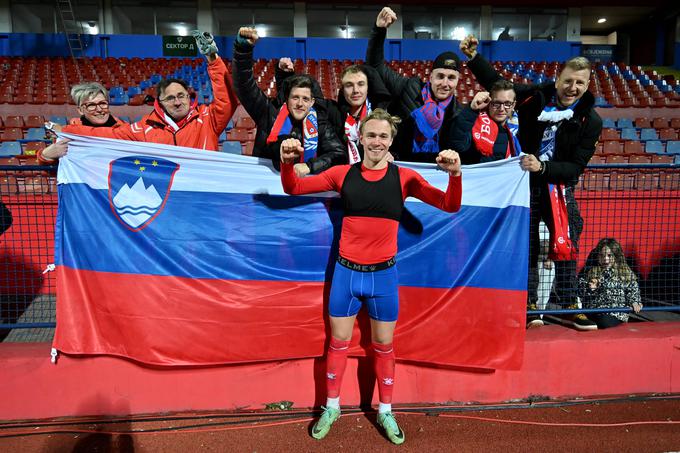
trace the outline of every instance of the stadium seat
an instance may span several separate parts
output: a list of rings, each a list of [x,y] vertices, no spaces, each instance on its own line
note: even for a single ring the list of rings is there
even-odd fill
[[[606,154],[619,154],[623,152],[623,145],[621,142],[614,140],[608,140],[610,141],[605,141],[603,144],[603,153]]]
[[[628,162],[630,164],[646,164],[651,163],[651,156],[645,155],[641,155],[637,154],[639,155],[633,155],[629,157]]]
[[[591,157],[591,158],[588,165],[593,165],[604,164],[606,160],[605,157],[606,156],[595,154]]]
[[[235,154],[239,154],[239,156],[242,152],[242,149],[241,142],[237,141],[225,141],[222,145],[222,151],[226,153]]]
[[[641,171],[637,174],[636,181],[636,190],[657,190],[659,183],[659,173],[655,172],[645,171]]]
[[[14,127],[10,128],[6,128],[0,135],[0,141],[17,141],[23,139],[23,131],[19,128]]]
[[[680,154],[680,141],[668,141],[666,145],[666,152],[669,154]]]
[[[26,128],[40,128],[44,127],[45,120],[44,119],[41,115],[30,115],[25,118],[25,124]]]
[[[647,141],[645,144],[645,152],[657,154],[665,152],[665,148],[664,144],[660,141],[656,140],[651,140],[653,141]]]
[[[42,150],[43,149],[47,146],[45,141],[29,141],[31,142],[26,142],[23,146],[23,154],[26,155],[34,155],[36,154],[38,150]]]
[[[620,172],[612,172],[610,176],[609,186],[610,190],[632,190],[635,188],[636,180],[636,174],[633,172],[624,171]]]
[[[680,129],[680,118],[672,118],[670,122],[670,127],[676,129]]]
[[[244,116],[237,120],[235,127],[237,128],[252,129],[256,128],[256,124],[254,120],[250,117],[248,116]]]
[[[620,129],[629,128],[633,128],[634,126],[632,120],[628,118],[619,118],[616,123],[618,128]]]
[[[59,124],[64,125],[68,124],[68,118],[65,116],[59,116],[53,115],[48,119],[52,122]]]
[[[626,156],[619,154],[612,154],[606,156],[606,163],[609,164],[623,164],[628,163],[628,156]]]
[[[600,137],[601,140],[619,140],[620,138],[620,134],[618,130],[610,128],[603,128]]]
[[[45,136],[46,132],[44,128],[45,127],[34,127],[36,128],[31,128],[26,131],[26,136],[25,134],[24,140],[36,141],[45,140],[46,138]]]
[[[642,142],[636,140],[634,141],[628,141],[624,142],[624,148],[623,150],[625,154],[639,154],[644,153],[644,149],[642,143]]]
[[[11,175],[5,174],[4,173],[0,175],[0,194],[5,195],[14,195],[18,193],[18,187],[16,177]],[[4,165],[6,164],[0,161],[0,165]]]
[[[623,140],[638,140],[638,134],[636,129],[631,127],[629,128],[625,128],[621,130],[620,137]]]
[[[640,139],[644,141],[647,140],[657,140],[659,137],[657,133],[656,129],[650,128],[642,128],[640,132]]]
[[[675,158],[674,155],[656,154],[651,156],[652,158],[651,163],[656,164],[670,164],[674,163]]]
[[[636,118],[634,123],[636,128],[650,128],[652,127],[651,122],[649,118],[643,117],[639,118]]]
[[[677,140],[678,136],[674,128],[665,128],[660,130],[659,131],[659,139],[664,140]]]
[[[603,118],[602,121],[602,126],[606,128],[614,128],[616,127],[616,123],[613,119],[609,118]]]
[[[661,172],[659,180],[659,188],[662,190],[680,190],[680,173],[676,172]]]
[[[1,143],[0,144],[0,156],[8,157],[13,156],[21,155],[22,151],[21,144],[16,141],[6,141]]]
[[[585,173],[583,180],[583,186],[584,190],[591,191],[604,191],[609,189],[609,174],[598,171],[590,171]]]
[[[25,126],[24,120],[22,116],[14,115],[10,115],[5,118],[4,123],[4,127],[7,128],[24,128]]]
[[[228,140],[244,142],[249,141],[253,141],[255,138],[255,129],[245,129],[236,127],[227,132]]]
[[[652,127],[656,129],[660,129],[669,127],[669,123],[668,119],[664,118],[654,118],[652,122]]]

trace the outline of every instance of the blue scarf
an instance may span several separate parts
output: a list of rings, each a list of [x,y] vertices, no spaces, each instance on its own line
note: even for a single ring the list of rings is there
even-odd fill
[[[415,120],[416,128],[414,131],[413,148],[413,153],[434,153],[439,152],[438,133],[442,125],[446,109],[453,98],[452,96],[442,102],[437,102],[431,97],[430,84],[428,81],[424,86],[421,92],[424,105],[410,113],[411,117]]]

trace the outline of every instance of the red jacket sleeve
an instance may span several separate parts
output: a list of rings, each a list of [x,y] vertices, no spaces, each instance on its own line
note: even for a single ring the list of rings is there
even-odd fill
[[[303,178],[298,178],[294,171],[294,164],[289,164],[281,163],[281,179],[284,190],[287,194],[296,195],[333,191],[340,192],[345,176],[350,167],[349,165],[335,166],[317,175],[310,175]]]
[[[422,201],[446,212],[456,212],[461,208],[462,192],[462,176],[449,176],[447,191],[444,192],[428,183],[423,177],[416,172],[410,169],[400,167],[400,173],[402,181],[404,181],[404,198],[412,196]]]
[[[214,131],[218,136],[225,129],[237,106],[237,102],[233,87],[232,79],[223,60],[218,56],[216,60],[208,64],[208,73],[211,80],[213,95],[213,101],[209,107],[211,125]]]
[[[62,128],[63,132],[81,135],[136,141],[143,141],[143,132],[140,127],[141,138],[132,131],[130,123],[120,122],[111,127],[95,127],[80,125],[67,125]]]

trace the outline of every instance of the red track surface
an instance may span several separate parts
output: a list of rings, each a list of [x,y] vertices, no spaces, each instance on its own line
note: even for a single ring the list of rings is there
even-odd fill
[[[525,409],[459,410],[441,413],[437,416],[400,413],[397,418],[406,435],[406,443],[398,447],[389,443],[375,426],[375,414],[358,412],[347,413],[336,423],[326,439],[318,442],[309,436],[310,419],[282,420],[280,413],[259,417],[256,425],[252,425],[253,417],[230,414],[185,414],[154,417],[154,421],[143,421],[141,417],[114,423],[99,423],[92,420],[79,424],[73,419],[0,426],[0,451],[85,452],[225,451],[246,452],[293,451],[407,451],[446,452],[525,452],[529,451],[572,452],[657,452],[680,451],[680,399],[579,404]],[[130,431],[170,429],[164,432],[132,432]],[[21,437],[10,433],[31,433]],[[65,433],[53,433],[57,430],[70,431]]]

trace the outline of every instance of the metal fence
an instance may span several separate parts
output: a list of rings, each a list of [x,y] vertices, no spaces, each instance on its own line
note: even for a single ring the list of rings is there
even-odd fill
[[[545,322],[560,322],[558,316],[576,313],[629,312],[631,308],[605,309],[592,306],[584,294],[584,280],[598,259],[592,251],[602,238],[612,238],[621,244],[628,265],[638,285],[644,307],[642,312],[631,317],[631,321],[680,319],[674,312],[680,311],[680,168],[677,164],[652,164],[640,165],[590,165],[573,193],[584,221],[578,242],[579,253],[567,288],[558,288],[560,263],[552,262],[545,253],[549,238],[546,226],[541,223],[538,246],[538,286],[536,307],[531,307],[530,314],[544,315]],[[50,341],[55,324],[56,283],[50,266],[53,262],[54,244],[54,228],[57,211],[56,167],[0,165],[0,194],[4,203],[12,213],[13,223],[0,238],[0,341]]]

